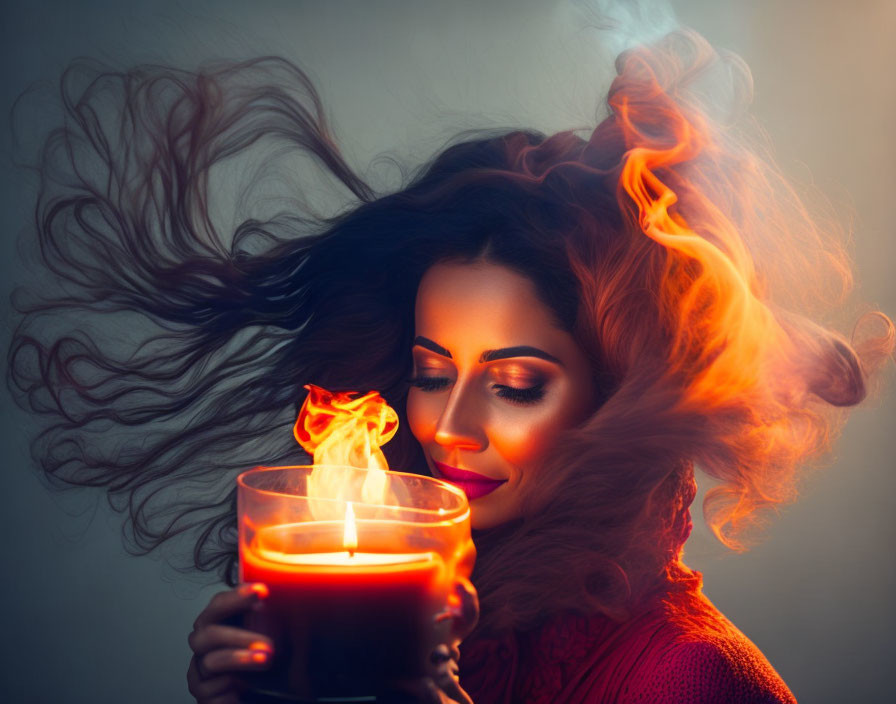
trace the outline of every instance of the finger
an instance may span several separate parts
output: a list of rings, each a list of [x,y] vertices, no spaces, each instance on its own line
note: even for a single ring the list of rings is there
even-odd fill
[[[241,704],[240,696],[236,693],[229,693],[224,695],[210,698],[199,699],[197,704]]]
[[[432,680],[428,677],[415,680],[394,681],[389,683],[384,691],[377,695],[377,701],[381,700],[390,704],[450,704]]]
[[[191,649],[195,654],[200,656],[217,649],[240,649],[263,650],[273,654],[273,643],[268,636],[244,629],[218,624],[211,624],[193,631],[188,638],[188,642]]]
[[[194,656],[191,660],[187,676],[189,693],[195,697],[200,704],[206,704],[211,701],[228,697],[235,698],[248,687],[247,682],[240,677],[228,674],[203,679],[199,669],[199,660]]]
[[[269,669],[272,659],[270,654],[262,650],[234,649],[218,649],[210,652],[198,659],[198,670],[203,680],[212,678],[216,675],[238,671],[259,671]]]
[[[202,682],[202,678],[198,670],[198,662],[195,655],[191,658],[187,674],[188,689],[191,694],[198,699],[198,692]]]
[[[428,679],[424,681],[423,686],[418,692],[418,697],[421,702],[427,704],[449,704],[439,687],[431,680]]]
[[[475,588],[469,580],[463,578],[454,584],[455,595],[458,605],[457,614],[458,618],[454,623],[454,634],[456,638],[463,639],[473,630],[478,622],[480,610],[478,596]]]
[[[268,596],[268,587],[261,582],[244,584],[234,589],[218,593],[211,600],[206,608],[197,618],[194,624],[194,630],[198,629],[211,623],[218,623],[227,618],[242,612],[258,601]]]
[[[431,672],[436,672],[441,670],[451,659],[451,650],[447,644],[438,644],[430,654],[430,663],[432,666]]]
[[[440,692],[452,702],[459,704],[473,704],[472,700],[459,684],[456,665],[452,660],[450,666],[444,668],[440,673],[433,681]]]
[[[434,648],[430,655],[428,671],[430,680],[443,695],[444,701],[456,702],[460,704],[472,704],[469,697],[461,687],[458,680],[457,649],[444,644],[440,644]]]
[[[223,697],[228,695],[239,696],[246,688],[246,684],[236,676],[230,675],[222,675],[203,681],[193,694],[198,700],[203,701],[216,697]]]

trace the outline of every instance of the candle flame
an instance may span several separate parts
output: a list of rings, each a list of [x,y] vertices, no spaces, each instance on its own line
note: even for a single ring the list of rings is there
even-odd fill
[[[358,546],[357,530],[352,502],[347,502],[344,521],[344,528],[343,547],[348,552],[351,557],[353,555]]]
[[[375,390],[360,396],[358,392],[332,392],[312,384],[304,386],[309,391],[294,428],[295,438],[306,451],[313,455],[315,464],[342,465],[373,469],[388,470],[388,464],[380,448],[394,436],[398,427],[398,415]]]
[[[380,447],[394,436],[398,427],[398,415],[375,390],[362,395],[357,392],[332,392],[309,383],[305,387],[309,392],[294,427],[294,436],[299,443],[313,458],[316,467],[308,478],[307,495],[312,499],[359,500],[368,504],[382,505],[389,502],[387,474],[388,463]],[[350,466],[368,469],[359,496],[350,483],[350,477],[342,472],[325,471],[327,465]],[[339,518],[328,514],[334,510],[320,502],[311,506],[316,519]]]

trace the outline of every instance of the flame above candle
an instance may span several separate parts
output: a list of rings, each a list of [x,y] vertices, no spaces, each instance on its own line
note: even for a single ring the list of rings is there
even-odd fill
[[[332,392],[311,383],[303,387],[309,391],[294,428],[295,438],[306,451],[313,455],[315,464],[334,464],[385,470],[389,468],[380,447],[393,437],[398,427],[398,415],[375,390],[361,396],[358,392]]]
[[[359,500],[369,504],[386,504],[390,498],[387,477],[388,463],[380,448],[394,436],[398,427],[398,415],[377,392],[372,391],[362,395],[358,392],[332,392],[311,383],[304,387],[309,391],[294,427],[294,436],[299,443],[312,457],[316,467],[308,479],[307,494],[311,499]],[[358,497],[350,484],[349,476],[342,472],[326,471],[329,465],[357,467],[368,469]],[[333,506],[318,502],[312,509],[316,518],[332,518]]]

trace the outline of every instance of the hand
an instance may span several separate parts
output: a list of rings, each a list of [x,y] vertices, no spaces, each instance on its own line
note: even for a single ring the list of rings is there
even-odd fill
[[[251,614],[259,607],[268,590],[263,583],[241,585],[235,589],[216,594],[197,619],[188,640],[194,654],[187,674],[189,690],[199,704],[238,704],[240,695],[250,685],[238,674],[269,669],[273,660],[273,643],[267,635],[229,625],[225,622],[247,612]],[[457,584],[447,610],[436,617],[436,629],[442,642],[431,654],[428,676],[417,682],[396,683],[395,695],[402,694],[411,701],[427,704],[473,704],[457,680],[458,643],[475,627],[479,612],[477,595],[471,584],[464,580]]]
[[[459,644],[476,626],[479,616],[479,608],[478,595],[470,580],[463,579],[455,584],[455,592],[449,602],[449,609],[437,617],[437,622],[446,621],[450,624],[449,640],[435,649],[430,658],[432,667],[430,678],[436,687],[439,698],[432,698],[433,704],[444,704],[457,702],[459,704],[473,704],[469,696],[460,686],[458,678]]]
[[[273,643],[267,635],[228,625],[227,621],[256,607],[267,595],[267,587],[260,583],[241,585],[234,589],[216,594],[195,621],[193,630],[188,639],[189,645],[194,654],[191,660],[187,675],[189,690],[199,704],[238,704],[240,693],[246,689],[247,683],[237,674],[269,669],[273,654]]]
[[[434,640],[440,643],[430,652],[426,677],[412,681],[392,682],[389,690],[384,693],[384,701],[406,704],[473,704],[472,700],[459,684],[458,678],[459,644],[473,629],[478,621],[479,613],[478,597],[474,588],[468,580],[462,579],[455,586],[454,592],[449,598],[448,608],[434,618]]]
[[[428,696],[420,699],[428,704],[473,704],[472,700],[460,685],[458,677],[458,668],[459,652],[456,646],[452,647],[441,645],[433,652],[430,659],[433,668],[428,683]]]

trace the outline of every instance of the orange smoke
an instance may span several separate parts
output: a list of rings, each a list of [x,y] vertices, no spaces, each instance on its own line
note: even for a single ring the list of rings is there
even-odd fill
[[[790,341],[767,306],[754,294],[757,284],[753,261],[733,225],[719,212],[713,242],[690,229],[683,216],[672,211],[678,199],[676,193],[656,175],[656,170],[693,159],[704,147],[701,136],[706,129],[692,126],[680,113],[670,113],[670,122],[678,141],[666,149],[641,147],[628,150],[620,179],[621,186],[638,207],[642,232],[665,248],[667,254],[661,302],[662,312],[671,322],[672,342],[670,363],[674,371],[683,369],[694,377],[685,403],[710,408],[756,388],[763,379],[763,369],[771,352],[781,346],[790,347]],[[631,107],[624,95],[615,108],[625,131],[634,137],[638,129],[630,117]]]
[[[816,325],[796,313],[786,312],[772,302],[776,280],[787,279],[785,298],[792,304],[804,287],[808,296],[817,295],[818,282],[836,282],[844,294],[850,285],[848,260],[835,241],[825,237],[774,167],[746,148],[736,152],[735,140],[695,105],[687,81],[695,78],[675,65],[680,60],[673,45],[669,51],[633,52],[623,57],[609,101],[627,148],[619,181],[619,201],[627,211],[634,204],[639,230],[662,248],[662,271],[658,305],[668,341],[665,376],[681,389],[677,410],[699,413],[719,442],[697,461],[703,469],[725,483],[709,491],[703,506],[712,530],[723,543],[735,548],[745,547],[737,537],[758,521],[756,511],[794,498],[797,463],[826,451],[839,420],[831,407],[853,405],[864,396],[864,362],[873,367],[870,355],[862,360],[842,336]],[[704,42],[685,37],[698,55],[691,65],[702,69],[718,58]],[[757,272],[756,252],[764,255],[762,272]],[[878,344],[877,358],[893,348]]]

